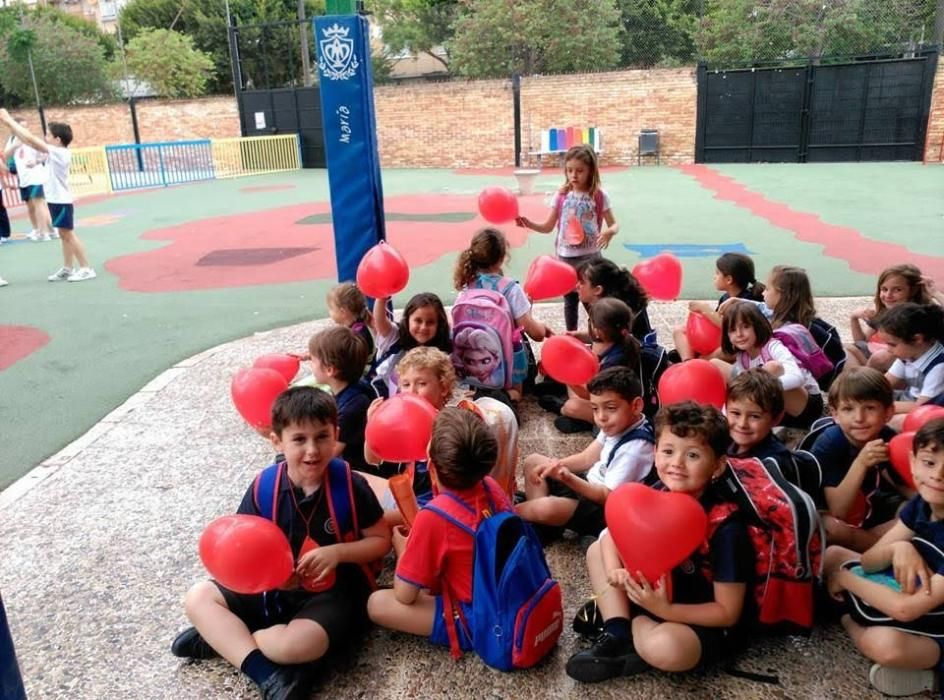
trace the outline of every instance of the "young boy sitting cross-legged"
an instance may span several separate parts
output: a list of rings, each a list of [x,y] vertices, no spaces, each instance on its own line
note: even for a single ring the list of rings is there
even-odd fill
[[[186,614],[194,626],[181,633],[173,642],[172,654],[186,658],[210,658],[219,655],[240,669],[259,685],[264,700],[298,700],[310,698],[311,691],[301,666],[354,639],[367,625],[366,603],[373,584],[362,567],[383,557],[390,548],[390,533],[377,499],[361,475],[350,472],[353,505],[360,538],[340,543],[326,486],[326,473],[334,457],[338,429],[336,404],[328,393],[311,387],[290,388],[276,399],[272,411],[272,441],[286,461],[277,465],[273,520],[288,537],[296,563],[295,573],[283,588],[258,594],[238,594],[211,580],[195,584],[185,597]],[[258,502],[255,481],[245,493],[237,513],[264,516],[265,503]],[[349,468],[341,462],[344,478]]]
[[[559,459],[537,454],[528,455],[524,463],[526,501],[517,505],[517,512],[524,519],[533,523],[570,529],[584,536],[597,536],[604,527],[604,504],[610,492],[622,484],[645,479],[652,469],[654,434],[643,412],[642,384],[634,372],[626,367],[612,367],[600,372],[587,384],[594,420],[601,432],[582,452]]]

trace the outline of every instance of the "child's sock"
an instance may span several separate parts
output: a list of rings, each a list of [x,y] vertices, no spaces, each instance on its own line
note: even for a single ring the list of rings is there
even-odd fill
[[[261,686],[268,678],[278,670],[279,666],[267,658],[259,649],[255,649],[247,655],[240,665],[240,670],[252,679],[256,684]]]
[[[619,640],[628,641],[632,638],[631,629],[631,624],[628,618],[619,617],[609,619],[604,622],[604,632],[609,634]]]

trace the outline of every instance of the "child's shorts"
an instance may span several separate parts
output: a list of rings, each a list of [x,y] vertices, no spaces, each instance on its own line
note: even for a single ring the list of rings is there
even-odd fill
[[[70,204],[49,203],[48,205],[53,227],[68,230],[74,230],[74,206]]]
[[[696,625],[687,625],[695,634],[700,644],[701,654],[698,663],[692,671],[701,671],[706,670],[740,652],[745,647],[745,635],[732,628],[707,627]],[[631,612],[631,619],[643,614],[658,623],[664,622],[664,620],[645,611],[634,608]]]
[[[9,238],[11,234],[11,227],[7,211],[3,205],[2,200],[0,200],[0,238]]]
[[[809,394],[806,405],[800,415],[794,416],[785,413],[780,425],[784,427],[808,430],[814,421],[824,416],[824,408],[823,395],[819,393],[817,394]]]
[[[435,611],[433,629],[428,639],[432,644],[449,648],[450,644],[448,635],[447,624],[444,614],[442,596],[435,596]],[[457,632],[460,647],[462,651],[468,651],[473,649],[473,643],[467,628],[457,621]],[[472,609],[470,604],[460,603],[465,620],[471,623],[472,617]]]
[[[573,514],[564,527],[573,531],[580,535],[598,536],[605,526],[604,506],[600,504],[585,498],[557,480],[548,479],[549,495],[576,500],[577,504]],[[580,478],[585,478],[582,474]]]
[[[33,199],[39,199],[44,197],[44,189],[42,185],[33,185],[19,188],[22,201],[26,202]]]
[[[927,613],[916,620],[906,622],[900,621],[873,607],[856,595],[848,591],[843,591],[849,616],[857,623],[863,626],[884,626],[904,632],[933,638],[938,644],[944,646],[944,607],[940,607]],[[865,579],[890,588],[897,591],[901,590],[891,568],[881,572],[865,573],[857,559],[843,563],[842,567]]]
[[[241,594],[230,590],[215,581],[230,611],[243,621],[251,632],[300,619],[312,620],[324,628],[332,647],[349,641],[369,625],[366,613],[366,599],[369,592],[365,586],[351,580],[343,581],[340,575],[337,583],[331,590],[321,593],[313,593],[302,590],[280,590],[257,594]]]

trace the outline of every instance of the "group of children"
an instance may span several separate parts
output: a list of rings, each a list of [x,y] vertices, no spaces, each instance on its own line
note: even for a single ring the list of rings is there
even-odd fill
[[[84,245],[74,231],[74,197],[68,184],[71,161],[69,146],[73,139],[72,128],[66,123],[51,122],[44,137],[37,136],[29,131],[22,120],[16,120],[4,109],[0,109],[0,124],[10,132],[0,163],[0,177],[8,174],[16,176],[22,201],[26,203],[32,228],[27,237],[33,240],[49,240],[59,237],[63,256],[63,265],[47,279],[52,282],[64,281],[79,282],[94,279],[97,275],[88,260]],[[0,196],[0,243],[12,236],[9,218]],[[0,288],[9,283],[0,276]]]
[[[377,299],[372,312],[353,283],[332,289],[327,306],[335,325],[312,336],[308,355],[314,381],[330,389],[295,386],[278,398],[273,409],[271,440],[280,457],[250,485],[237,512],[272,518],[287,535],[296,559],[295,575],[280,590],[241,595],[210,581],[197,584],[186,595],[186,612],[193,625],[173,641],[172,652],[187,659],[222,656],[257,682],[265,699],[308,698],[310,663],[347,647],[370,622],[454,648],[472,649],[474,532],[481,521],[498,512],[513,511],[549,542],[567,529],[581,537],[594,598],[573,623],[592,643],[567,659],[566,673],[579,682],[594,682],[655,669],[676,672],[709,667],[743,648],[758,628],[755,555],[749,519],[726,478],[736,461],[756,458],[818,506],[826,535],[825,580],[827,592],[847,605],[843,623],[858,648],[875,663],[869,679],[882,692],[901,695],[929,687],[944,641],[932,615],[944,602],[944,527],[944,420],[931,420],[916,433],[910,458],[914,488],[889,464],[888,442],[902,418],[917,406],[944,399],[944,314],[933,284],[908,265],[881,276],[874,309],[855,313],[856,343],[844,349],[834,330],[816,316],[809,279],[800,267],[777,266],[761,285],[747,256],[729,253],[718,259],[714,286],[723,294],[715,308],[694,302],[691,308],[721,327],[722,346],[709,357],[728,377],[724,410],[688,401],[660,407],[656,383],[671,354],[658,345],[646,313],[647,296],[630,273],[599,255],[617,230],[589,147],[575,147],[565,158],[566,181],[545,224],[517,222],[540,232],[556,231],[558,256],[577,267],[579,286],[565,301],[567,331],[585,340],[600,359],[600,372],[584,386],[563,386],[548,378],[535,384],[529,341],[541,342],[553,332],[534,317],[522,287],[501,273],[509,248],[500,230],[480,230],[456,262],[455,288],[500,297],[519,335],[508,355],[496,357],[485,343],[456,352],[457,337],[441,299],[428,292],[411,297],[398,323],[387,316],[387,299]],[[687,559],[656,581],[628,568],[607,528],[605,503],[613,490],[634,481],[693,497],[713,519],[705,541]],[[365,427],[381,403],[399,391],[417,394],[438,409],[425,462],[386,463],[364,443]],[[527,455],[517,475],[517,404],[529,392],[558,417],[558,429],[598,431],[576,455]],[[396,557],[393,589],[373,590],[377,564],[392,549]],[[495,362],[509,364],[508,380],[498,392],[473,380],[492,376]],[[801,449],[791,450],[776,434],[777,425],[804,430]],[[696,357],[683,329],[675,330],[677,359]],[[403,483],[420,508],[414,519],[403,506]],[[589,310],[588,333],[576,330],[580,304]],[[460,523],[438,516],[443,511],[463,513]]]

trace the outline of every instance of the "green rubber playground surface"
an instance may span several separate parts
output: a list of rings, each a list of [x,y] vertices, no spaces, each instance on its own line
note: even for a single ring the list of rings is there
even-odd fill
[[[100,277],[85,283],[48,283],[45,278],[60,266],[59,244],[18,241],[0,246],[0,274],[12,284],[0,290],[0,422],[3,438],[0,454],[0,489],[76,438],[163,370],[209,347],[256,332],[325,316],[324,296],[336,277],[326,171],[302,171],[123,194],[76,204],[77,226]],[[817,296],[870,295],[876,274],[887,265],[911,260],[944,283],[944,167],[904,164],[873,164],[653,167],[603,171],[603,181],[622,229],[606,255],[628,267],[666,248],[679,256],[684,268],[683,298],[712,298],[713,259],[727,250],[749,251],[762,278],[774,264],[799,264],[809,269]],[[452,300],[451,273],[455,255],[484,222],[477,216],[476,199],[483,186],[515,184],[509,172],[466,174],[440,170],[386,170],[384,176],[389,241],[405,254],[413,269],[409,288],[395,300],[401,306],[412,293],[428,290]],[[507,272],[521,280],[534,256],[553,253],[553,237],[506,227],[514,251]],[[521,199],[521,212],[530,218],[543,218],[561,175],[553,172],[539,179],[536,194]],[[20,235],[29,227],[22,216],[13,221]],[[293,351],[305,348],[308,339],[299,337]]]

